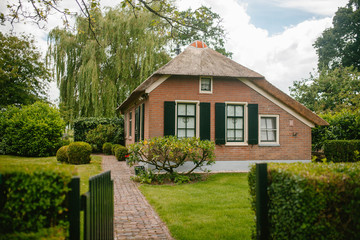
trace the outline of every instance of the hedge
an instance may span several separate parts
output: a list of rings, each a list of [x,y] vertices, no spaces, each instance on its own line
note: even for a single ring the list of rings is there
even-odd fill
[[[116,143],[123,144],[124,139],[123,132],[123,118],[100,118],[91,117],[87,118],[80,118],[75,120],[73,125],[74,129],[74,141],[86,141],[86,133],[91,130],[94,129],[99,125],[107,125],[111,124],[117,128],[117,131],[113,140],[112,139],[113,143]]]
[[[91,159],[90,154],[91,156],[92,148],[89,143],[83,142],[74,142],[70,144],[69,144],[67,148],[68,163],[73,164],[86,164],[90,163]]]
[[[21,168],[1,170],[0,197],[0,236],[6,234],[15,232],[36,232],[42,229],[62,225],[67,225],[67,203],[66,197],[69,190],[67,186],[71,179],[71,173],[55,169],[48,169],[28,168]]]
[[[126,147],[122,146],[117,146],[114,150],[116,158],[119,161],[125,161],[126,159],[126,157],[125,157],[128,153],[128,149]]]
[[[360,161],[360,140],[327,140],[324,144],[324,153],[327,159],[327,161],[338,162],[353,162]]]
[[[269,213],[270,239],[358,239],[360,230],[360,163],[333,163],[329,164],[315,163],[272,164],[268,164],[268,177]],[[252,206],[255,212],[255,165],[249,173],[249,183]]]

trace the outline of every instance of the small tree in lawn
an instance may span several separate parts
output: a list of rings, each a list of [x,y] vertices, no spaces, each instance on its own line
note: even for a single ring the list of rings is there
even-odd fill
[[[175,173],[177,168],[185,164],[186,161],[191,162],[195,165],[184,174],[188,175],[196,169],[205,170],[201,168],[210,165],[214,163],[215,156],[214,152],[215,146],[213,142],[196,138],[184,138],[180,139],[173,136],[169,136],[167,137],[157,137],[134,144],[129,147],[130,156],[129,157],[129,162],[131,166],[136,162],[140,162],[147,163],[154,166],[156,170],[162,170],[171,174]]]

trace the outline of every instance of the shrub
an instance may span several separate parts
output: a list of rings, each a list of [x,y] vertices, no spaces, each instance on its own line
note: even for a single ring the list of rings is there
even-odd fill
[[[11,106],[0,112],[0,151],[4,154],[11,154],[23,156],[46,156],[55,155],[56,151],[61,145],[61,137],[65,127],[65,123],[61,118],[58,110],[48,104],[39,102],[24,107],[20,109],[14,106]]]
[[[268,164],[268,184],[269,208],[268,217],[270,229],[270,239],[358,239],[358,233],[360,230],[360,181],[359,177],[360,173],[360,163],[333,163],[329,164],[315,163],[310,163],[274,164]],[[255,210],[255,167],[253,167],[249,174],[249,184],[253,210]]]
[[[0,193],[4,194],[0,199],[0,237],[4,234],[16,232],[35,232],[43,228],[53,227],[58,225],[66,224],[67,210],[67,206],[66,197],[69,190],[67,186],[71,179],[71,174],[57,169],[42,169],[27,167],[28,168],[6,170],[1,171],[2,179],[0,186]]]
[[[103,144],[106,142],[111,142],[114,137],[116,129],[113,125],[103,125],[99,124],[95,129],[91,130],[87,133],[86,134],[86,142],[88,142],[93,147],[93,151],[96,152],[101,152]]]
[[[324,152],[326,157],[328,161],[337,162],[353,162],[360,161],[360,140],[329,140],[324,142]]]
[[[117,146],[115,149],[115,155],[117,160],[120,161],[125,161],[126,159],[125,157],[128,153],[128,149],[126,147],[122,146]]]
[[[67,151],[68,149],[68,145],[64,146],[61,146],[63,147],[59,148],[56,154],[57,161],[65,163],[68,163],[68,155]]]
[[[112,144],[108,142],[107,142],[105,143],[104,143],[102,147],[103,153],[107,155],[111,155],[112,153]]]
[[[119,144],[113,144],[112,147],[112,155],[115,155],[115,149],[120,146],[121,147],[123,146]]]
[[[171,174],[175,172],[177,168],[183,165],[188,161],[193,163],[193,167],[185,174],[189,174],[196,169],[200,169],[204,166],[213,164],[215,156],[214,153],[215,146],[213,142],[205,140],[200,140],[197,138],[185,138],[179,139],[173,136],[166,137],[156,137],[149,140],[145,140],[136,144],[130,145],[129,150],[130,154],[129,161],[130,165],[136,162],[143,162],[154,166],[156,170],[163,170]]]
[[[92,149],[90,145],[88,143],[84,142],[74,142],[69,145],[67,150],[68,158],[68,162],[71,164],[86,164],[90,163],[91,159],[90,155],[92,151]]]

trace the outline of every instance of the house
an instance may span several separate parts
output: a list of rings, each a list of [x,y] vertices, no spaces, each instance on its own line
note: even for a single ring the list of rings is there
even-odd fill
[[[196,41],[189,46],[180,54],[155,72],[134,90],[126,100],[118,107],[125,118],[125,139],[126,145],[156,136],[175,135],[179,137],[198,137],[202,139],[208,139],[216,143],[216,164],[211,170],[222,171],[247,170],[249,163],[256,161],[311,161],[311,128],[320,125],[329,125],[324,120],[268,82],[265,77],[256,72],[245,67],[209,48],[202,41]]]

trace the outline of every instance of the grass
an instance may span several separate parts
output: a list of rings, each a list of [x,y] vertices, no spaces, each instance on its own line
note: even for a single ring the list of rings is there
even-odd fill
[[[178,240],[184,239],[188,240],[197,239],[251,239],[251,230],[254,223],[254,215],[250,208],[247,178],[247,174],[243,173],[227,173],[210,175],[207,181],[192,184],[174,185],[141,185],[140,189],[150,203],[155,209],[161,218],[167,225],[173,237]]]

